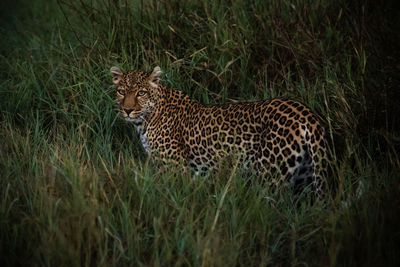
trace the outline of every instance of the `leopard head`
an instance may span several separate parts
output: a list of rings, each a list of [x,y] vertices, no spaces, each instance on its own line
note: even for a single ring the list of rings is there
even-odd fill
[[[160,97],[159,94],[159,85],[162,72],[159,66],[154,68],[153,72],[149,74],[139,70],[131,71],[124,73],[117,67],[113,66],[110,70],[116,91],[116,100],[118,104],[121,115],[128,121],[134,121],[142,118],[147,114],[149,114],[156,105]]]

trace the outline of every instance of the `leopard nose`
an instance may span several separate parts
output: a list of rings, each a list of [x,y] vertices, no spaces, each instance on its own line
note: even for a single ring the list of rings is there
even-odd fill
[[[133,110],[134,109],[124,109],[124,110],[126,113],[128,117],[129,115]]]

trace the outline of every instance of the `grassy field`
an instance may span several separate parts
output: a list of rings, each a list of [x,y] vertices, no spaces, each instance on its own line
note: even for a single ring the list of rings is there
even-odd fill
[[[400,13],[395,1],[227,0],[165,0],[159,1],[63,0],[11,1],[0,2],[0,266],[6,266],[297,266],[399,266],[400,218],[400,130],[400,76]],[[178,169],[153,166],[144,153],[132,126],[128,125],[117,114],[109,68],[116,64],[124,70],[139,68],[149,71],[158,64],[164,69],[163,84],[182,90],[203,103],[220,103],[281,97],[291,97],[305,103],[323,118],[333,158],[328,179],[332,189],[325,201],[309,205],[294,200],[291,192],[284,189],[275,192],[252,176],[250,185],[242,169],[223,168],[207,179],[197,178]]]

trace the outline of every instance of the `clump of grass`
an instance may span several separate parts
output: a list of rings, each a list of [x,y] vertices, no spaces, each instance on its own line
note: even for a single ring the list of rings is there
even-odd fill
[[[399,17],[393,3],[388,2],[378,9],[366,0],[356,4],[343,1],[170,1],[37,1],[29,6],[18,1],[1,3],[8,8],[0,8],[5,22],[0,25],[1,38],[0,93],[1,118],[0,123],[0,260],[3,266],[32,264],[37,265],[96,265],[100,266],[149,265],[336,265],[398,265],[396,246],[398,238],[399,148],[397,90],[399,82],[396,65],[398,38],[398,24],[391,22]],[[276,191],[239,168],[234,171],[226,165],[205,180],[178,169],[154,166],[144,154],[133,128],[119,118],[115,108],[108,69],[116,63],[126,70],[133,68],[149,69],[160,64],[165,71],[163,83],[180,89],[204,103],[219,103],[285,96],[301,100],[324,118],[333,158],[328,181],[334,184],[326,200],[312,205],[293,199],[292,193],[284,188]]]

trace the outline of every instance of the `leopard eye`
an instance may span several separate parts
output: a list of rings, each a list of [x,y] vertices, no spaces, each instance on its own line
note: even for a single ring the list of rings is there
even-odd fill
[[[137,96],[143,96],[148,93],[146,92],[148,91],[143,90],[139,90],[141,91],[138,91]]]
[[[125,91],[120,89],[119,90],[118,88],[117,93],[121,95],[125,95]]]

